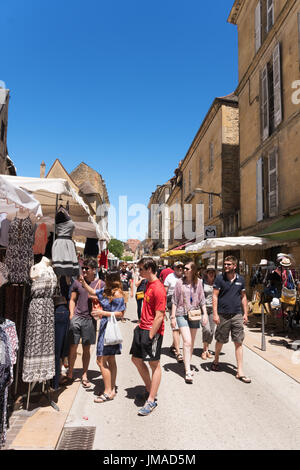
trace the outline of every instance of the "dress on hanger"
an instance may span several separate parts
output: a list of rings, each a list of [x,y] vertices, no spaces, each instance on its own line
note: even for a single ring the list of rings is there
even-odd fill
[[[9,241],[5,259],[5,263],[9,272],[9,281],[12,283],[19,284],[28,283],[30,280],[29,271],[34,262],[33,248],[34,238],[34,229],[30,218],[29,216],[24,219],[15,217],[11,222],[8,235],[9,235]]]
[[[73,277],[79,276],[79,266],[74,242],[72,239],[72,235],[75,228],[75,224],[71,219],[67,212],[64,208],[60,208],[56,215],[56,231],[57,237],[52,246],[52,265],[54,270],[57,275],[61,275]]]
[[[51,379],[55,374],[55,337],[54,314],[54,306],[53,297],[57,283],[56,275],[51,267],[45,265],[44,269],[39,270],[39,276],[33,279],[31,291],[31,300],[28,311],[25,335],[25,342],[23,368],[22,378],[24,382],[42,382]],[[39,265],[43,265],[42,261]]]

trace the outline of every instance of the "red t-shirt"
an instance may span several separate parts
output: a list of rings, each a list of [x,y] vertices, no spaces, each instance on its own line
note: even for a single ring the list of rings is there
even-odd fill
[[[145,330],[151,330],[154,319],[157,311],[161,311],[165,312],[166,306],[166,292],[164,287],[158,279],[150,283],[147,283],[147,285],[144,297],[142,312],[141,317],[141,321],[139,327]],[[159,334],[164,335],[164,319],[158,332]]]
[[[169,274],[174,273],[174,270],[170,268],[166,268],[161,271],[160,278],[159,278],[162,282],[164,284],[166,278]]]

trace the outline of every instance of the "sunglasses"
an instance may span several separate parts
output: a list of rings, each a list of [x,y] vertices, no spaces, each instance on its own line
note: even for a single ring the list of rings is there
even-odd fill
[[[82,270],[89,270],[91,268],[89,267],[82,267]]]
[[[184,267],[184,269],[183,267],[184,271],[191,271],[191,268]]]

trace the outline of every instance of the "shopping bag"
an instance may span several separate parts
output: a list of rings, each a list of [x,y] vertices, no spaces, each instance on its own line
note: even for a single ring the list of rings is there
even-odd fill
[[[110,317],[108,317],[108,320],[105,332],[104,339],[104,346],[113,345],[119,344],[123,342],[123,339],[116,319],[114,314],[112,313]]]

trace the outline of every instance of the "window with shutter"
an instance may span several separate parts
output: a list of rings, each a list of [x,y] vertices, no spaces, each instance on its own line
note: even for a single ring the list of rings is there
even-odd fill
[[[262,24],[261,17],[261,13],[262,9],[261,0],[259,0],[259,1],[255,10],[255,52],[257,52],[261,46],[262,42],[262,37],[261,30]]]
[[[213,168],[214,162],[214,148],[213,143],[210,143],[210,148],[209,153],[210,151],[209,162],[209,170],[210,172]]]
[[[200,158],[199,163],[199,183],[202,184],[203,180],[203,160],[204,159]]]
[[[269,135],[269,99],[268,78],[268,69],[266,64],[262,72],[262,77],[261,82],[262,80],[261,89],[261,110],[262,128],[262,132],[263,140],[265,140]]]
[[[189,192],[191,192],[192,188],[192,171],[190,168],[189,173]]]
[[[263,196],[263,190],[264,192],[263,183],[263,161],[262,157],[257,161],[256,166],[256,220],[259,221],[263,220],[264,214],[263,201],[264,203]]]
[[[213,216],[213,195],[211,194],[209,194],[209,218],[210,220]]]
[[[273,53],[273,73],[274,95],[274,123],[275,129],[282,121],[282,104],[281,81],[281,65],[280,46],[279,42],[275,47]]]
[[[269,32],[272,27],[274,23],[274,0],[267,0],[267,32]]]
[[[268,190],[269,198],[269,216],[271,217],[276,215],[278,211],[278,169],[277,171],[278,166],[277,149],[274,149],[269,155],[268,164],[269,162],[269,186]]]

